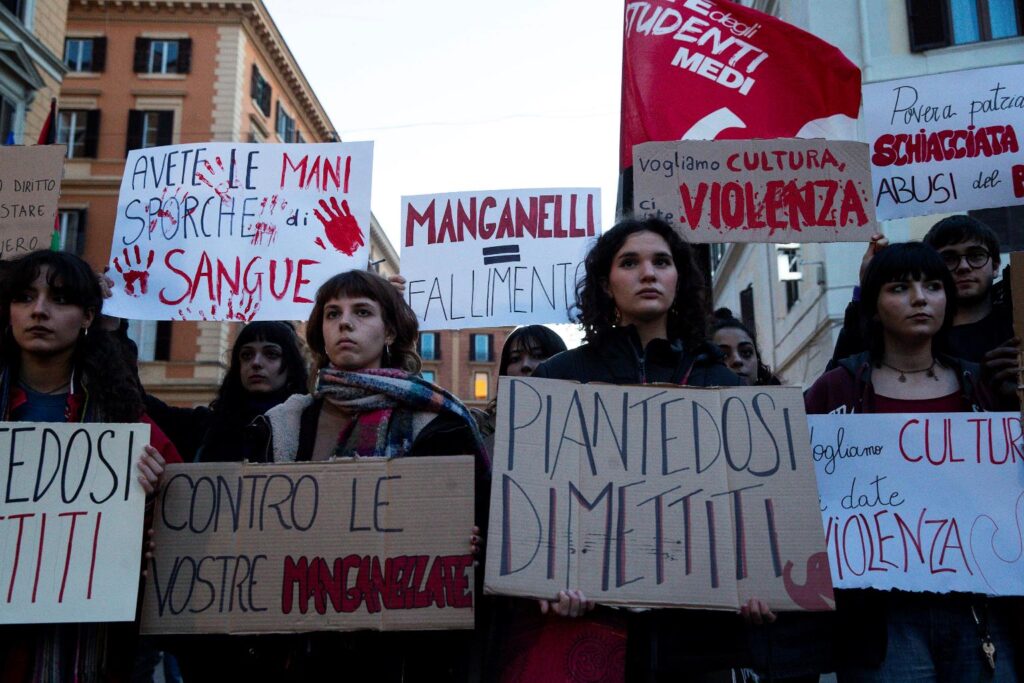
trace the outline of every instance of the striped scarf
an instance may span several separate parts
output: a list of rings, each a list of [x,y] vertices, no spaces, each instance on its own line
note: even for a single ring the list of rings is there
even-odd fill
[[[339,434],[334,457],[402,457],[408,455],[416,436],[413,421],[415,413],[447,414],[456,416],[475,436],[477,456],[484,453],[476,423],[468,409],[451,393],[417,376],[395,369],[377,369],[355,372],[326,368],[319,371],[315,394],[355,416]]]

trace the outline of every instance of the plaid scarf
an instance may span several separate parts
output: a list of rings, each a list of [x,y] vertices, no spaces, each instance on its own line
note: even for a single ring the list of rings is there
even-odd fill
[[[354,415],[354,419],[340,432],[334,457],[402,457],[408,455],[416,436],[413,422],[415,413],[449,414],[456,416],[472,431],[476,445],[476,455],[482,455],[483,449],[476,423],[468,409],[451,393],[417,376],[395,369],[376,369],[359,372],[351,372],[325,368],[318,373],[315,395]]]

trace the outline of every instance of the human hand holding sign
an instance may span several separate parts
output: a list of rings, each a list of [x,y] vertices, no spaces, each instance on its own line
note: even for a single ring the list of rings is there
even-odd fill
[[[330,197],[330,205],[326,200],[320,199],[319,204],[322,211],[314,209],[314,213],[317,219],[323,224],[328,241],[339,251],[350,256],[360,247],[364,245],[363,233],[356,219],[351,213],[347,200],[342,200],[340,206],[336,198]]]
[[[134,246],[134,262],[131,258],[127,247],[123,251],[123,267],[118,257],[113,258],[115,269],[122,275],[124,282],[124,293],[130,296],[136,297],[147,293],[148,286],[149,269],[152,265],[155,257],[153,250],[149,251],[144,265],[142,256],[138,245]]]

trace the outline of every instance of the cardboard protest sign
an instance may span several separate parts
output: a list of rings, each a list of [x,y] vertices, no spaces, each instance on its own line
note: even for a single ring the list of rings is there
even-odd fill
[[[559,590],[579,589],[598,603],[659,607],[693,607],[736,610],[752,596],[766,600],[775,610],[829,610],[833,603],[801,392],[797,387],[686,388],[673,385],[619,386],[504,377],[500,379],[485,585],[488,592],[543,598],[555,597]]]
[[[473,566],[468,540],[473,521],[473,457],[447,457],[349,460],[309,464],[201,464],[169,467],[155,516],[157,554],[151,563],[143,607],[142,633],[255,633],[364,630],[427,630],[472,628],[474,623]]]
[[[135,620],[142,551],[145,493],[137,478],[137,463],[149,438],[149,424],[0,423],[0,624],[130,621]]]
[[[872,198],[867,145],[846,141],[780,139],[776,140],[651,142],[634,146],[634,214],[661,218],[679,227],[687,239],[694,242],[807,242],[868,241],[878,230]]]
[[[306,319],[319,284],[340,271],[366,268],[369,250],[372,143],[267,145],[263,144],[203,143],[142,149],[130,151],[123,175],[109,266],[117,286],[103,309],[113,315],[134,319],[247,320],[260,319],[283,320]]]
[[[1024,130],[1024,65],[1017,64],[879,82],[864,86],[864,116],[871,156],[876,204],[879,220],[1024,204],[1024,167],[1019,132]]]
[[[575,287],[587,251],[600,232],[600,190],[575,188],[472,192],[402,197],[402,272],[407,279],[406,300],[417,314],[421,329],[434,330],[569,322],[568,308],[575,300]]]
[[[838,48],[799,28],[741,4],[722,0],[632,0],[625,2],[620,167],[626,169],[633,163],[633,146],[648,141],[691,139],[735,139],[811,137],[852,138],[860,104],[860,71]]]
[[[49,248],[57,214],[66,146],[60,145],[13,146],[0,146],[0,259],[10,259],[35,250]]]
[[[1024,559],[1021,532],[1024,510],[1024,438],[1019,415],[1008,413],[955,413],[916,415],[816,415],[808,417],[833,584],[837,588],[871,588],[937,592],[961,591],[999,595],[1024,595]]]

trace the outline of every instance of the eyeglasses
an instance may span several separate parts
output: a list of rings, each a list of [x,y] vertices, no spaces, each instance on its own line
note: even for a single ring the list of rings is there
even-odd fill
[[[991,254],[986,250],[982,248],[968,249],[963,255],[952,251],[945,251],[940,254],[944,263],[949,270],[953,271],[957,269],[963,259],[966,259],[968,266],[973,269],[977,269],[986,265],[991,258]]]

